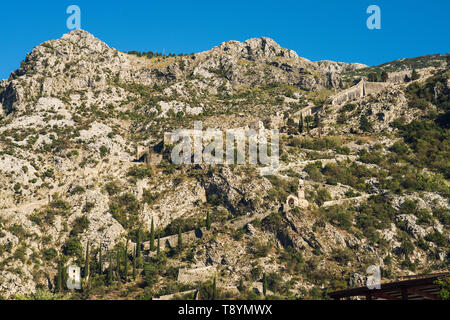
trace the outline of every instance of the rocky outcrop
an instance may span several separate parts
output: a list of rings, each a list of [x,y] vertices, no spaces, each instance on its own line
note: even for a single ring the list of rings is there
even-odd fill
[[[222,202],[229,210],[235,214],[239,214],[253,212],[258,212],[261,208],[261,201],[271,186],[268,181],[260,177],[256,179],[249,181],[241,176],[236,174],[228,167],[224,166],[211,173],[210,177],[206,178],[203,182],[207,197],[210,199],[215,198]]]

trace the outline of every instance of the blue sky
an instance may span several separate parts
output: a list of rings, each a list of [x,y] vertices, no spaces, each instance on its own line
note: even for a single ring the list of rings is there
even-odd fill
[[[58,38],[68,31],[66,21],[69,15],[65,13],[68,6],[74,4],[81,7],[81,27],[120,51],[130,50],[187,53],[205,51],[227,40],[243,41],[249,38],[265,36],[272,38],[284,47],[295,50],[299,55],[314,61],[325,59],[348,62],[358,62],[373,65],[405,57],[413,57],[428,54],[450,52],[450,26],[449,22],[450,1],[446,0],[369,0],[324,0],[248,1],[244,0],[212,1],[145,0],[109,1],[98,0],[48,1],[3,1],[0,12],[0,25],[2,32],[0,48],[0,79],[7,78],[11,71],[15,70],[33,47],[45,41]],[[369,16],[366,12],[367,7],[374,4],[381,8],[381,30],[369,30],[366,26],[366,21]]]

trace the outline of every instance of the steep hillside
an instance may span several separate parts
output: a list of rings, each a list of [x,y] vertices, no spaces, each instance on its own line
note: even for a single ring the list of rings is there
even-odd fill
[[[402,60],[376,67],[329,61],[312,62],[266,38],[225,42],[209,51],[183,56],[140,56],[117,51],[85,31],[78,30],[37,46],[7,80],[0,81],[0,296],[6,298],[109,299],[191,298],[198,293],[203,300],[211,297],[213,277],[217,280],[219,298],[259,299],[264,281],[272,298],[326,298],[329,291],[362,282],[368,265],[381,265],[385,282],[399,275],[445,269],[449,261],[449,133],[450,71],[442,56]],[[193,129],[195,121],[202,121],[204,129],[268,128],[280,130],[280,168],[274,175],[262,176],[259,165],[175,165],[171,160],[171,146],[165,139],[168,133],[180,128]],[[83,290],[74,292],[62,288],[66,280],[65,267],[73,263],[82,268]],[[367,82],[369,73],[388,72],[386,82]]]

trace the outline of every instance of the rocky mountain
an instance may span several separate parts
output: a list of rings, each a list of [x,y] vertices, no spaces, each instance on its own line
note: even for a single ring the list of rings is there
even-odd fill
[[[9,79],[0,81],[0,296],[6,298],[125,298],[130,299],[211,297],[212,278],[216,277],[221,298],[255,299],[262,294],[263,277],[273,298],[326,298],[329,291],[359,284],[369,265],[380,265],[386,282],[400,275],[446,269],[449,261],[449,83],[448,55],[396,61],[377,67],[329,61],[312,62],[266,38],[251,39],[244,42],[228,41],[208,51],[189,55],[144,57],[117,51],[85,31],[77,30],[35,47]],[[164,138],[178,127],[192,129],[195,121],[202,121],[204,128],[271,128],[280,130],[280,168],[275,175],[261,176],[256,165],[175,165],[170,158],[171,147]],[[64,290],[65,268],[72,263],[82,268],[83,291]]]

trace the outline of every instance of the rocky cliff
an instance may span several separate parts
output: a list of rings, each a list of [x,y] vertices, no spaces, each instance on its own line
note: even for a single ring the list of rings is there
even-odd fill
[[[78,30],[35,47],[9,79],[0,81],[0,295],[8,299],[45,292],[57,297],[118,298],[120,288],[132,288],[129,298],[146,298],[170,295],[198,288],[188,275],[197,274],[204,289],[209,285],[208,280],[215,271],[223,297],[254,298],[264,273],[270,278],[270,292],[277,298],[326,298],[326,290],[345,287],[370,264],[381,265],[386,279],[409,273],[442,269],[448,264],[449,224],[448,143],[448,69],[444,66],[419,70],[419,78],[410,83],[399,81],[369,84],[371,90],[357,95],[348,94],[360,90],[366,65],[326,61],[312,62],[266,38],[225,42],[209,51],[182,56],[141,57],[117,51],[85,31]],[[280,128],[281,168],[275,175],[263,177],[253,165],[174,165],[170,160],[170,150],[163,142],[164,134],[178,128],[190,128],[201,119],[205,128]],[[62,266],[78,263],[86,274],[86,251],[89,247],[91,290],[76,293],[59,290],[58,279]],[[305,183],[307,207],[292,206],[286,200],[296,198],[299,178]],[[159,255],[150,248],[151,239],[158,235],[164,240]],[[136,260],[136,279],[132,280],[131,267]],[[116,280],[111,284],[110,271]],[[140,243],[144,251],[135,250]]]

